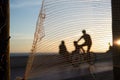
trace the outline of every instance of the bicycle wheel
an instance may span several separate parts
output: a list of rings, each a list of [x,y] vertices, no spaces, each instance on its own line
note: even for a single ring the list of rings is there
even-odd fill
[[[79,67],[80,65],[80,54],[74,51],[74,53],[73,51],[71,57],[72,61],[71,59],[72,63],[72,66],[75,67]]]
[[[87,59],[88,64],[93,65],[95,64],[96,59],[96,55],[93,53],[87,53],[87,57],[88,61]]]

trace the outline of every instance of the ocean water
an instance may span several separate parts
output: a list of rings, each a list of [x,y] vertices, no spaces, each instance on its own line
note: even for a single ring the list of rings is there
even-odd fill
[[[10,53],[11,58],[13,56],[29,56],[29,53],[19,53],[15,52],[17,53]]]

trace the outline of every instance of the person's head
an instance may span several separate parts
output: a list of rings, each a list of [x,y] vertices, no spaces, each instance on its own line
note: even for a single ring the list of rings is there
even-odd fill
[[[74,46],[77,46],[77,41],[74,41]]]
[[[86,30],[82,30],[82,33],[85,34],[86,34]]]
[[[62,44],[66,43],[62,40],[61,43]]]

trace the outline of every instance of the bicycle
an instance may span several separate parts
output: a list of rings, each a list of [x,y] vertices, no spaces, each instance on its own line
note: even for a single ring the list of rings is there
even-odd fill
[[[96,55],[95,54],[90,52],[91,53],[85,53],[82,47],[78,45],[76,41],[74,41],[75,49],[76,50],[72,51],[71,58],[71,62],[73,67],[79,67],[80,65],[81,64],[86,62],[91,65],[95,64],[96,59]]]

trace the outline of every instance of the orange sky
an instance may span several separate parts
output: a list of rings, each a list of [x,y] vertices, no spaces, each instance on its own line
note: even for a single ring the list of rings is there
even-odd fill
[[[68,3],[63,1],[63,3],[57,2],[56,0],[56,4],[52,4],[52,7],[49,2],[48,4],[47,2],[44,4],[48,6],[44,7],[46,8],[46,18],[44,24],[45,36],[42,40],[39,45],[38,51],[43,52],[58,52],[58,47],[60,43],[61,40],[65,40],[66,45],[68,49],[68,51],[70,51],[74,50],[73,41],[78,40],[78,39],[82,34],[81,32],[84,28],[91,36],[93,41],[93,45],[92,46],[91,51],[96,52],[104,52],[109,49],[108,48],[109,46],[108,45],[109,41],[112,45],[112,36],[111,17],[111,7],[110,0],[101,0],[97,1],[93,0],[92,1],[84,0],[86,1],[81,0],[79,1],[72,1]],[[35,4],[33,5],[28,3],[27,5],[23,5],[18,1],[16,2],[20,5],[21,4],[22,6],[19,6],[17,7],[14,2],[11,1],[11,15],[10,13],[11,19],[11,36],[10,51],[13,52],[30,52],[30,50],[31,50],[34,37],[34,34],[36,25],[36,21],[38,17],[41,3],[40,1],[40,4]],[[27,15],[25,15],[26,13],[27,11]]]

